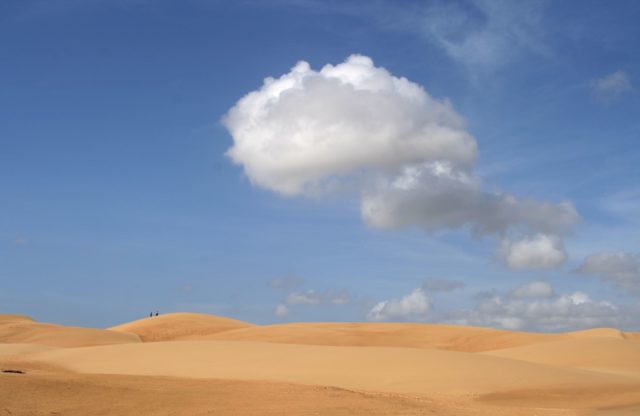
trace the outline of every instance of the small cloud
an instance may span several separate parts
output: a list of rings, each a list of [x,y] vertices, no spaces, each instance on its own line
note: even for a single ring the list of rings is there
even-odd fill
[[[594,275],[604,282],[610,283],[636,296],[640,296],[640,255],[626,252],[600,252],[586,257],[583,262],[574,272],[580,273]]]
[[[287,276],[285,277],[279,277],[273,279],[268,282],[268,286],[274,289],[291,290],[301,287],[304,283],[304,278],[296,276]]]
[[[554,291],[553,287],[550,283],[542,281],[535,281],[522,285],[510,292],[509,296],[513,298],[548,298],[554,296]]]
[[[281,318],[287,316],[289,313],[290,312],[288,306],[282,303],[277,305],[274,311],[274,313],[276,316]]]
[[[613,73],[593,81],[592,84],[593,93],[599,98],[608,101],[615,99],[632,90],[633,88],[630,78],[625,71],[619,70]]]
[[[433,279],[431,280],[427,280],[422,286],[423,289],[430,292],[451,292],[455,290],[464,288],[465,284],[459,281],[439,279]]]
[[[349,294],[343,291],[328,290],[323,292],[318,292],[312,289],[302,292],[293,292],[288,295],[285,301],[286,305],[297,305],[302,304],[306,305],[333,304],[340,305],[349,303],[350,299]]]
[[[314,305],[319,304],[321,300],[319,294],[313,290],[310,289],[305,292],[298,292],[290,293],[285,300],[286,304],[294,305],[301,304]]]
[[[374,321],[396,321],[419,320],[425,320],[431,308],[431,301],[424,290],[421,288],[417,288],[410,293],[398,299],[385,300],[378,303],[371,309],[367,315],[367,319]]]
[[[347,305],[351,302],[351,297],[348,291],[331,289],[320,291],[309,289],[304,291],[296,291],[289,293],[283,301],[277,305],[275,312],[276,316],[282,317],[290,314],[292,308],[300,305],[307,306]]]
[[[562,242],[558,237],[552,235],[538,234],[536,236],[513,241],[504,238],[500,254],[502,258],[509,268],[518,270],[521,269],[544,269],[558,267],[566,261],[567,255]]]

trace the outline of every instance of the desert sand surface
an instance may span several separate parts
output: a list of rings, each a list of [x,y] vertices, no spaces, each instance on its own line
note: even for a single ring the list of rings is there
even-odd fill
[[[25,415],[137,414],[184,415],[212,414],[221,415],[631,415],[640,415],[640,342],[636,334],[605,328],[570,333],[540,334],[448,325],[388,323],[303,323],[259,326],[236,320],[209,315],[181,313],[143,319],[104,330],[68,327],[39,323],[18,315],[0,315],[0,369],[23,372],[0,373],[0,414]]]

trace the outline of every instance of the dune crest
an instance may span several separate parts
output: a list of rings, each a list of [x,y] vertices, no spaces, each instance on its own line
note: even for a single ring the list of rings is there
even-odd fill
[[[20,315],[0,315],[0,343],[20,343],[39,344],[58,347],[77,347],[103,345],[141,342],[137,335],[120,333],[108,330],[67,326],[37,322],[28,317]]]
[[[577,331],[566,333],[572,338],[607,338],[622,339],[626,338],[626,334],[618,329],[612,328],[595,328],[591,329]]]
[[[294,344],[336,346],[386,347],[433,348],[456,351],[477,352],[556,340],[559,335],[516,332],[486,328],[433,324],[407,323],[294,323],[285,324],[249,327],[207,336],[201,338],[210,340],[247,341]]]
[[[194,313],[170,313],[151,317],[119,325],[109,328],[109,330],[121,333],[136,334],[143,342],[149,342],[183,340],[203,338],[217,334],[221,332],[254,326],[252,324],[242,321],[214,315]]]
[[[0,314],[0,323],[8,322],[25,321],[29,321],[33,322],[32,318],[25,315],[15,314]]]

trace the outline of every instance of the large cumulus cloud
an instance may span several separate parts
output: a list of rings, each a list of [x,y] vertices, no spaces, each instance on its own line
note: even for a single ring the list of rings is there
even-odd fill
[[[476,157],[476,141],[465,129],[463,120],[452,108],[448,102],[435,100],[420,86],[405,79],[395,77],[383,68],[375,67],[369,57],[355,55],[348,58],[346,62],[335,66],[327,65],[317,72],[311,69],[307,62],[300,62],[288,73],[278,79],[266,78],[263,87],[245,96],[229,112],[223,121],[234,139],[234,146],[227,152],[233,161],[242,165],[251,181],[266,188],[288,195],[302,194],[324,183],[327,179],[360,171],[391,170],[426,161],[447,160],[462,169],[469,169]]]
[[[396,77],[383,68],[375,66],[371,58],[354,54],[341,64],[325,66],[317,72],[301,61],[279,78],[266,78],[261,88],[246,95],[222,119],[234,142],[227,154],[236,164],[241,165],[253,184],[287,196],[321,194],[337,187],[354,190],[360,198],[362,218],[373,227],[392,229],[420,227],[427,231],[467,228],[477,235],[496,235],[508,244],[539,235],[555,241],[578,220],[578,215],[570,202],[556,203],[522,199],[504,192],[487,192],[473,170],[477,155],[477,141],[467,130],[463,119],[448,101],[434,98],[421,86],[402,77]],[[531,259],[522,267],[555,267],[564,261],[564,256],[550,261],[547,253],[531,251],[547,257],[541,260]]]

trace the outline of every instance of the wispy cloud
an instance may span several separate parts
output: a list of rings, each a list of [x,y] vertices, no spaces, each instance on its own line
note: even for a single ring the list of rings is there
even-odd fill
[[[526,53],[532,53],[539,56],[551,56],[551,50],[545,41],[543,23],[547,1],[541,0],[512,1],[502,0],[479,0],[457,1],[434,0],[423,2],[399,4],[395,1],[373,0],[365,3],[349,1],[278,0],[272,1],[273,5],[296,7],[307,12],[329,14],[339,14],[357,17],[365,20],[381,30],[397,32],[409,33],[441,49],[455,62],[466,68],[473,77],[483,73],[491,72],[504,66]]]
[[[293,292],[288,295],[285,301],[285,304],[290,305],[300,305],[298,304],[307,305],[330,304],[347,304],[350,300],[349,294],[347,292],[343,291],[328,290],[320,292],[310,289],[302,292]]]
[[[629,91],[634,90],[630,78],[626,72],[622,70],[618,70],[601,78],[597,79],[592,82],[592,89],[597,98],[606,101],[610,101],[618,98]]]
[[[473,71],[480,70],[492,70],[507,64],[524,52],[531,52],[541,55],[549,54],[548,47],[544,44],[541,27],[545,3],[540,1],[527,1],[521,2],[490,0],[476,0],[464,4],[453,2],[435,1],[426,7],[425,14],[421,17],[422,21],[420,28],[426,38],[441,48],[453,59]]]

